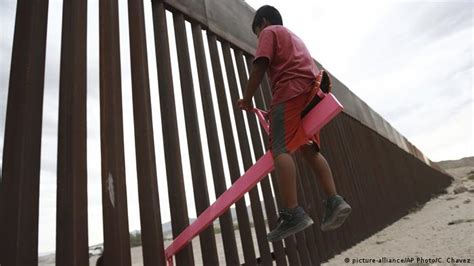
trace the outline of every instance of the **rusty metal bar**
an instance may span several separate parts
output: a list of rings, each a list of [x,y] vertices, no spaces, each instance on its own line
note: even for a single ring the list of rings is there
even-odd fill
[[[335,230],[325,233],[329,236],[330,242],[328,244],[332,245],[331,256],[339,253],[342,251],[341,246],[340,247],[342,240],[340,234],[341,230],[339,229],[340,230]],[[320,188],[321,198],[327,199],[327,195],[321,191],[321,189]],[[321,216],[323,215],[322,213]]]
[[[319,257],[320,262],[329,252],[328,250],[329,248],[324,241],[323,233],[320,228],[324,209],[321,193],[319,184],[317,182],[317,177],[311,169],[310,170],[308,165],[305,169],[307,178],[303,180],[305,184],[311,191],[308,196],[309,196],[313,203],[312,208],[310,208],[310,213],[312,216],[315,223],[313,225],[313,233],[318,247]]]
[[[348,182],[343,179],[347,179],[347,178],[355,180],[357,178],[354,174],[354,171],[344,173],[345,171],[338,166],[344,164],[348,165],[348,162],[344,162],[344,156],[343,152],[352,152],[352,149],[356,149],[352,145],[350,150],[345,151],[341,150],[348,147],[345,146],[350,144],[344,143],[346,139],[343,134],[340,134],[340,128],[336,127],[341,124],[342,115],[332,122],[326,127],[325,132],[333,132],[326,135],[333,137],[322,138],[323,143],[322,144],[323,148],[328,142],[327,147],[331,147],[328,149],[324,149],[325,155],[333,171],[333,175],[336,183],[337,188],[339,193],[346,197],[348,201],[353,207],[353,209],[360,210],[359,204],[351,198],[351,194],[344,194],[341,187]],[[362,209],[359,213],[355,212],[351,215],[344,226],[337,230],[342,230],[346,227],[350,225],[352,221],[356,221],[359,225],[356,226],[359,232],[365,227],[360,224],[360,219],[353,219],[361,215]],[[332,161],[332,157],[333,158],[339,161]],[[359,179],[357,183],[361,182]],[[344,171],[342,174],[340,171]],[[337,152],[334,150],[339,150]]]
[[[265,209],[269,226],[271,228],[275,228],[277,225],[277,218],[278,220],[276,209],[269,179],[271,175],[269,175],[260,182],[265,204]],[[274,251],[273,252],[277,265],[287,265],[285,253],[282,241],[277,241],[272,243]],[[265,147],[262,146],[259,139],[253,137],[252,142],[256,158],[259,158],[263,155]],[[262,92],[262,88],[259,88],[255,96],[255,101],[256,107],[265,110],[267,109],[264,101]],[[246,59],[247,69],[251,72],[252,64],[252,60],[251,56],[246,55]],[[262,127],[260,127],[260,133],[264,141],[264,143],[268,143],[268,137],[266,133]],[[258,127],[256,124],[252,127]],[[253,133],[254,135],[259,133]]]
[[[157,179],[155,150],[150,94],[145,25],[143,1],[128,0],[130,44],[131,67],[132,81],[132,90],[135,132],[137,173],[138,185],[142,244],[143,260],[144,265],[166,265],[164,253],[164,248]]]
[[[342,116],[337,119],[330,126],[334,125],[335,137],[328,140],[333,141],[334,149],[328,151],[336,150],[333,155],[334,160],[339,160],[335,164],[333,171],[339,171],[340,175],[336,180],[348,178],[358,182],[348,182],[351,186],[352,195],[347,195],[349,203],[352,205],[354,210],[361,210],[358,212],[356,211],[351,214],[352,218],[348,219],[348,225],[351,225],[351,221],[356,221],[353,227],[355,235],[361,237],[358,239],[362,240],[366,230],[368,230],[365,213],[367,209],[364,206],[361,197],[364,193],[364,189],[361,185],[357,177],[348,166],[343,168],[336,166],[344,164],[347,166],[350,163],[352,167],[352,162],[344,163],[344,157],[342,156],[348,147],[347,139],[344,135],[343,129],[345,118]],[[330,127],[328,127],[327,131],[331,131]],[[342,181],[339,183],[347,183]]]
[[[362,191],[368,188],[372,190],[377,199],[371,200],[366,197],[360,198],[366,202],[361,202],[361,208],[366,211],[365,215],[368,228],[373,228],[382,223],[377,222],[378,217],[372,217],[376,212],[376,205],[382,201],[382,195],[388,195],[384,191],[379,189],[380,182],[385,182],[385,178],[379,179],[379,182],[375,182],[367,180],[367,176],[361,173],[361,166],[366,162],[356,163],[354,162],[352,165],[352,175],[357,176],[359,182],[355,183],[360,186],[358,193],[363,197]],[[354,147],[346,150],[348,156],[361,156],[360,158],[367,157],[359,154],[359,150],[362,145],[359,141],[353,141],[360,139],[356,126],[358,126],[356,123],[355,126],[349,127],[346,125],[350,119],[349,117],[343,116],[341,121],[345,124],[342,124],[343,128],[345,134],[353,134],[356,136],[354,138],[347,140],[351,142],[348,147]],[[390,175],[389,172],[385,172],[380,176],[385,176]],[[387,197],[383,202],[387,204],[391,204],[387,201]],[[379,156],[384,156],[385,152],[381,152]],[[392,208],[385,205],[387,210]],[[383,215],[390,215],[386,211]]]
[[[313,207],[315,203],[312,198],[311,194],[314,193],[309,185],[308,179],[314,177],[308,173],[308,166],[304,165],[303,158],[300,152],[296,152],[295,155],[297,168],[299,172],[297,176],[298,176],[298,201],[304,208],[311,217],[314,217],[314,209]],[[309,251],[309,255],[311,259],[313,265],[320,264],[319,257],[319,253],[315,238],[315,234],[314,230],[315,226],[311,226],[305,230],[305,234]],[[319,224],[317,220],[314,220],[315,224]]]
[[[56,261],[57,265],[85,265],[89,263],[88,244],[87,182],[87,128],[86,123],[87,117],[86,113],[87,75],[86,65],[87,57],[86,53],[87,37],[87,1],[74,0],[64,2],[63,13],[60,76],[59,124],[58,135],[57,174]]]
[[[260,254],[261,264],[266,265],[271,265],[273,260],[270,252],[269,243],[266,237],[267,233],[263,216],[263,210],[260,203],[260,199],[257,187],[250,192],[251,199],[252,201],[252,196],[256,202],[252,202],[252,210],[254,218],[254,222]],[[256,160],[265,154],[261,146],[261,141],[258,129],[258,124],[254,113],[246,112],[248,122],[254,151]],[[245,92],[245,88],[248,79],[244,63],[242,50],[234,50],[234,55],[238,72],[242,96]],[[244,158],[244,164],[249,163],[250,165],[244,167],[248,168],[253,164],[251,158],[250,150],[246,134],[239,135],[239,139],[243,139],[247,142],[240,140],[242,154]],[[246,132],[243,117],[243,112],[237,109],[235,114],[241,114],[236,116],[236,121],[239,121],[238,126],[243,126],[242,131],[244,133]],[[236,102],[239,97],[238,91],[235,91],[232,98],[233,102]],[[273,200],[271,200],[267,203],[264,198],[265,205],[273,204]]]
[[[343,242],[343,239],[340,234],[341,229],[334,231],[326,232],[322,232],[323,236],[326,239],[325,244],[328,248],[327,250],[327,254],[330,258],[335,254],[339,253],[342,249],[341,246]],[[322,218],[325,210],[324,206],[322,204],[323,199],[327,199],[327,195],[319,188],[320,195],[319,200],[319,204],[321,204],[321,213],[320,217]],[[339,185],[338,178],[333,175],[335,181],[336,187],[338,190],[339,194],[342,194]],[[324,135],[325,131],[320,134],[323,141],[326,138],[323,136],[328,136],[327,138],[333,139],[333,135],[331,134]],[[330,164],[331,170],[335,167]],[[323,155],[325,152],[321,146]]]
[[[38,261],[38,226],[40,165],[44,80],[46,38],[48,10],[48,1],[38,1],[34,2],[19,0],[17,6],[11,63],[8,99],[7,106],[2,169],[2,178],[0,186],[0,264],[9,265],[36,265]]]
[[[345,170],[347,169],[340,169],[338,162],[346,165],[351,164],[352,166],[352,162],[344,162],[342,152],[353,152],[353,146],[344,146],[346,145],[350,145],[343,142],[347,139],[342,135],[338,135],[337,128],[335,133],[328,133],[326,138],[322,138],[323,142],[323,147],[327,142],[331,143],[327,145],[328,149],[323,149],[329,163],[331,167],[338,192],[344,196],[352,206],[353,208],[358,210],[360,207],[352,200],[350,194],[344,194],[340,187],[348,181],[341,181],[345,178],[351,178],[355,180],[354,170],[347,172]],[[331,156],[331,152],[339,147],[342,149],[348,149],[346,150],[335,153],[334,158],[341,160],[336,162],[331,162],[330,158]],[[337,230],[337,232],[348,226],[353,218],[360,214],[354,212],[343,227]],[[329,257],[332,257],[332,254],[337,253],[336,249],[341,249],[337,246],[332,248],[331,252],[329,253]],[[336,235],[331,232],[327,233],[323,233],[323,234],[333,238],[338,236],[336,233]],[[336,125],[341,124],[340,120],[342,116],[341,116],[332,121]],[[356,226],[357,230],[359,231],[363,230],[363,226]],[[339,171],[343,171],[344,172],[339,176]],[[326,128],[330,128],[331,124]],[[359,179],[357,183],[361,182]]]
[[[319,192],[317,188],[316,182],[314,174],[309,174],[307,180],[309,183],[309,187],[313,192],[309,195],[311,198],[313,203],[312,208],[309,209],[310,214],[314,222],[313,227],[312,225],[314,237],[318,248],[317,248],[319,256],[319,261],[322,262],[323,258],[327,257],[328,251],[328,247],[325,243],[325,240],[323,236],[323,233],[320,228],[322,217],[322,203],[320,199]]]
[[[102,172],[102,197],[104,232],[104,260],[106,265],[130,265],[131,263],[126,191],[123,131],[120,56],[119,33],[118,4],[116,0],[100,0],[99,5],[100,33],[100,106],[101,140]]]
[[[214,74],[215,83],[219,109],[221,117],[221,126],[223,130],[224,139],[229,168],[230,176],[232,182],[235,182],[240,175],[240,171],[237,156],[237,152],[233,136],[232,127],[230,121],[230,117],[222,73],[222,69],[220,64],[220,60],[218,52],[216,36],[212,33],[208,31],[208,41],[212,66]],[[247,209],[245,202],[245,198],[244,197],[236,203],[236,209],[239,226],[239,231],[241,239],[245,262],[246,265],[256,265],[256,257],[251,232]]]
[[[320,226],[324,210],[323,200],[326,196],[320,188],[315,175],[314,177],[314,173],[311,173],[308,178],[310,186],[314,191],[313,196],[314,203],[314,207],[317,213],[317,225],[314,226],[315,235],[316,239],[321,250],[320,260],[324,261],[331,257],[334,252],[334,237],[327,233],[321,231]],[[328,134],[329,137],[323,137],[327,135],[324,132],[321,132],[321,138],[322,142],[321,149],[327,159],[325,144],[327,139],[331,139],[336,138]],[[334,166],[328,161],[332,170],[333,170]],[[334,178],[336,179],[335,173],[333,172]]]
[[[306,230],[295,234],[296,242],[296,244],[301,262],[301,265],[314,265],[311,261],[311,260],[307,244],[306,234],[309,230]],[[301,201],[304,196],[303,194],[302,196],[302,191],[300,188],[300,181],[301,175],[297,172],[299,172],[297,167],[296,169],[297,173],[296,179],[297,177],[297,192],[298,202],[300,206],[304,206],[304,202]]]
[[[253,19],[253,8],[245,2],[235,1],[196,0],[159,0],[165,2],[169,7],[181,13],[191,20],[206,26],[206,28],[214,33],[222,39],[234,44],[244,50],[251,53],[255,51],[256,38],[254,36],[249,27],[235,27],[243,21],[247,23]]]
[[[334,175],[335,182],[337,182],[337,188],[340,194],[344,196],[354,209],[358,209],[361,208],[357,206],[357,194],[355,188],[352,184],[356,182],[349,182],[347,179],[351,180],[354,177],[350,175],[346,175],[338,176]],[[344,249],[351,246],[356,243],[355,239],[360,234],[362,225],[359,219],[358,225],[354,225],[353,221],[358,221],[354,219],[360,213],[353,212],[346,222],[346,224],[342,226],[340,230],[345,232],[348,237],[346,240],[346,245]],[[334,134],[327,134],[328,138],[327,136],[325,143],[331,142],[327,145],[332,149],[325,149],[325,153],[329,154],[336,149],[331,147],[341,145],[339,138],[343,138],[343,136],[328,137]],[[341,121],[344,118],[341,116],[340,118],[334,121],[328,125],[327,129],[322,131],[324,132],[330,131],[332,125],[335,125]],[[341,156],[340,152],[336,152],[333,156],[336,158]],[[332,167],[332,171],[339,171],[340,167]],[[341,181],[345,177],[347,181]]]
[[[311,239],[312,229],[313,228],[309,228],[304,231],[296,234],[295,236],[297,241],[296,242],[297,249],[299,253],[302,266],[303,265],[313,265],[312,259],[309,250],[314,249],[316,246],[311,246],[309,240]],[[300,160],[301,159],[298,155],[298,153],[292,154],[292,156],[295,163],[297,183],[297,193],[298,201],[299,205],[305,207],[306,212],[308,210],[305,199],[304,191],[301,187],[301,178],[308,178],[305,176],[303,176],[304,172],[304,168],[300,167],[302,166]]]
[[[393,212],[398,208],[397,203],[392,201],[391,192],[384,189],[386,185],[390,185],[385,183],[391,180],[384,178],[379,178],[379,176],[389,176],[397,173],[397,170],[393,171],[388,167],[383,167],[380,175],[374,178],[377,178],[377,183],[367,179],[367,174],[363,173],[363,164],[356,165],[358,172],[362,172],[360,175],[363,187],[371,186],[373,190],[373,196],[377,198],[371,201],[367,207],[372,208],[371,214],[379,212],[381,215],[376,217],[370,218],[369,228],[380,228],[384,225],[384,221],[389,221],[393,216]],[[356,139],[362,139],[365,134],[359,130],[359,125],[347,129],[354,133]],[[363,147],[358,146],[358,143],[354,143],[355,148],[353,152],[355,156],[359,156],[368,157],[361,154]],[[388,159],[389,152],[381,151],[378,156],[380,160],[384,158]],[[376,141],[374,147],[376,150],[380,142]],[[371,164],[378,164],[376,161]]]
[[[340,250],[344,250],[351,246],[350,241],[357,232],[352,232],[350,228],[351,226],[350,220],[351,222],[352,217],[350,216],[343,226],[336,231],[339,241],[340,241],[339,246]],[[334,175],[334,168],[330,163],[331,170],[333,174],[335,180],[337,192],[341,195],[345,197],[352,206],[352,201],[350,200],[352,191],[349,187],[350,184],[347,182],[340,182],[340,179]],[[335,143],[338,143],[338,139],[331,134],[327,134],[326,128],[321,131],[322,141],[322,146],[327,147],[325,146],[328,141],[335,141]],[[324,155],[327,159],[327,154],[331,152],[332,147],[328,145],[329,149],[324,147],[323,151]]]
[[[206,175],[201,141],[199,133],[199,127],[192,75],[191,70],[191,65],[189,55],[185,22],[183,15],[178,13],[173,13],[179,67],[183,104],[189,152],[191,169],[196,208],[196,212],[198,216],[210,206],[208,189],[207,188]],[[219,265],[213,225],[212,224],[200,234],[200,238],[202,258],[204,265]]]
[[[163,2],[159,1],[153,1],[152,5],[156,53],[157,61],[160,103],[162,123],[163,139],[168,187],[173,237],[177,237],[181,231],[185,229],[189,224],[183,175],[179,141],[179,137],[175,104],[170,54],[167,29],[166,14]],[[192,245],[189,245],[176,255],[176,264],[185,266],[194,265],[194,258]]]
[[[224,192],[226,191],[226,186],[220,148],[218,141],[211,141],[214,140],[218,140],[217,126],[215,117],[208,70],[205,53],[201,27],[200,24],[192,23],[193,40],[199,81],[204,116],[210,156],[211,166],[213,177],[215,193],[217,198]],[[236,241],[234,232],[232,218],[229,210],[219,217],[223,244],[225,253],[226,265],[239,265],[239,259],[237,251]]]

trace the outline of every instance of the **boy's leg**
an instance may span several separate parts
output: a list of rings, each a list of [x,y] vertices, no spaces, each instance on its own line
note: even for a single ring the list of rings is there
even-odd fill
[[[269,114],[270,122],[270,131],[269,142],[274,160],[274,164],[282,202],[282,207],[279,211],[278,225],[267,236],[268,241],[277,241],[299,232],[313,224],[313,221],[299,205],[297,201],[296,176],[296,170],[295,163],[290,153],[290,141],[294,139],[299,129],[299,121],[301,110],[302,101],[305,100],[301,95],[288,101],[278,104],[272,106]]]
[[[329,165],[323,155],[315,147],[315,145],[303,145],[300,149],[307,162],[308,162],[317,178],[319,184],[322,188],[327,198],[325,201],[325,212],[321,224],[321,230],[324,231],[334,230],[342,225],[351,212],[351,206],[346,202],[344,198],[337,194],[333,177]]]
[[[313,224],[313,221],[302,208],[298,206],[296,184],[296,171],[295,164],[291,155],[287,153],[281,153],[274,157],[274,162],[278,185],[280,189],[280,194],[282,201],[282,207],[279,211],[279,218],[277,227],[270,232],[267,236],[268,241],[278,241],[303,230]]]
[[[298,206],[297,200],[296,179],[296,173],[295,164],[291,155],[287,153],[280,153],[274,160],[274,164],[277,177],[277,182],[280,189],[280,193],[282,202],[282,207],[285,208],[292,209]]]
[[[300,149],[305,159],[309,164],[318,181],[318,184],[322,187],[327,199],[337,194],[335,185],[331,170],[326,160],[323,155],[315,150],[314,145],[303,145]]]

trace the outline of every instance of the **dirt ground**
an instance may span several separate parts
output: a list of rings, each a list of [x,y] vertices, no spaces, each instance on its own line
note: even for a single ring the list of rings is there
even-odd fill
[[[474,265],[474,174],[468,177],[473,168],[464,168],[447,171],[455,177],[453,184],[448,188],[446,194],[442,194],[426,203],[421,209],[411,213],[383,230],[338,255],[323,265],[327,266],[352,264],[369,265]],[[404,257],[407,261],[401,261]],[[397,264],[396,259],[400,260]],[[460,191],[454,192],[455,189]],[[395,259],[391,261],[387,259]]]

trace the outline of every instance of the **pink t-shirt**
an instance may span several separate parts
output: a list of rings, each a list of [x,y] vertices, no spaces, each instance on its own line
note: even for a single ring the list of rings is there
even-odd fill
[[[272,25],[263,29],[260,33],[255,58],[255,60],[262,57],[268,58],[269,62],[268,74],[271,82],[272,92],[272,101],[271,105],[277,104],[288,100],[310,90],[312,84],[319,71],[303,41],[288,29],[280,25]]]

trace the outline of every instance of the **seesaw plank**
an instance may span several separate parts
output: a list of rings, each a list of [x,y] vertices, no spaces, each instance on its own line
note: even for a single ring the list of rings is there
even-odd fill
[[[259,182],[273,170],[273,159],[270,151],[268,151],[251,167],[225,192],[190,225],[184,230],[178,236],[165,251],[165,255],[168,261],[169,265],[172,265],[172,256],[178,252],[183,248],[197,235],[204,230],[217,218],[225,212],[229,207],[240,199],[243,195],[249,191]],[[331,94],[327,94],[303,119],[302,126],[307,136],[311,136],[320,130],[340,112],[344,109],[337,99]],[[261,124],[268,133],[268,125],[259,109],[256,112]]]
[[[217,218],[225,212],[228,208],[242,197],[245,193],[249,191],[264,177],[273,170],[273,159],[270,152],[267,152],[242,176],[207,209],[173,241],[165,251],[165,257],[170,258],[180,250],[197,235],[204,230]]]

